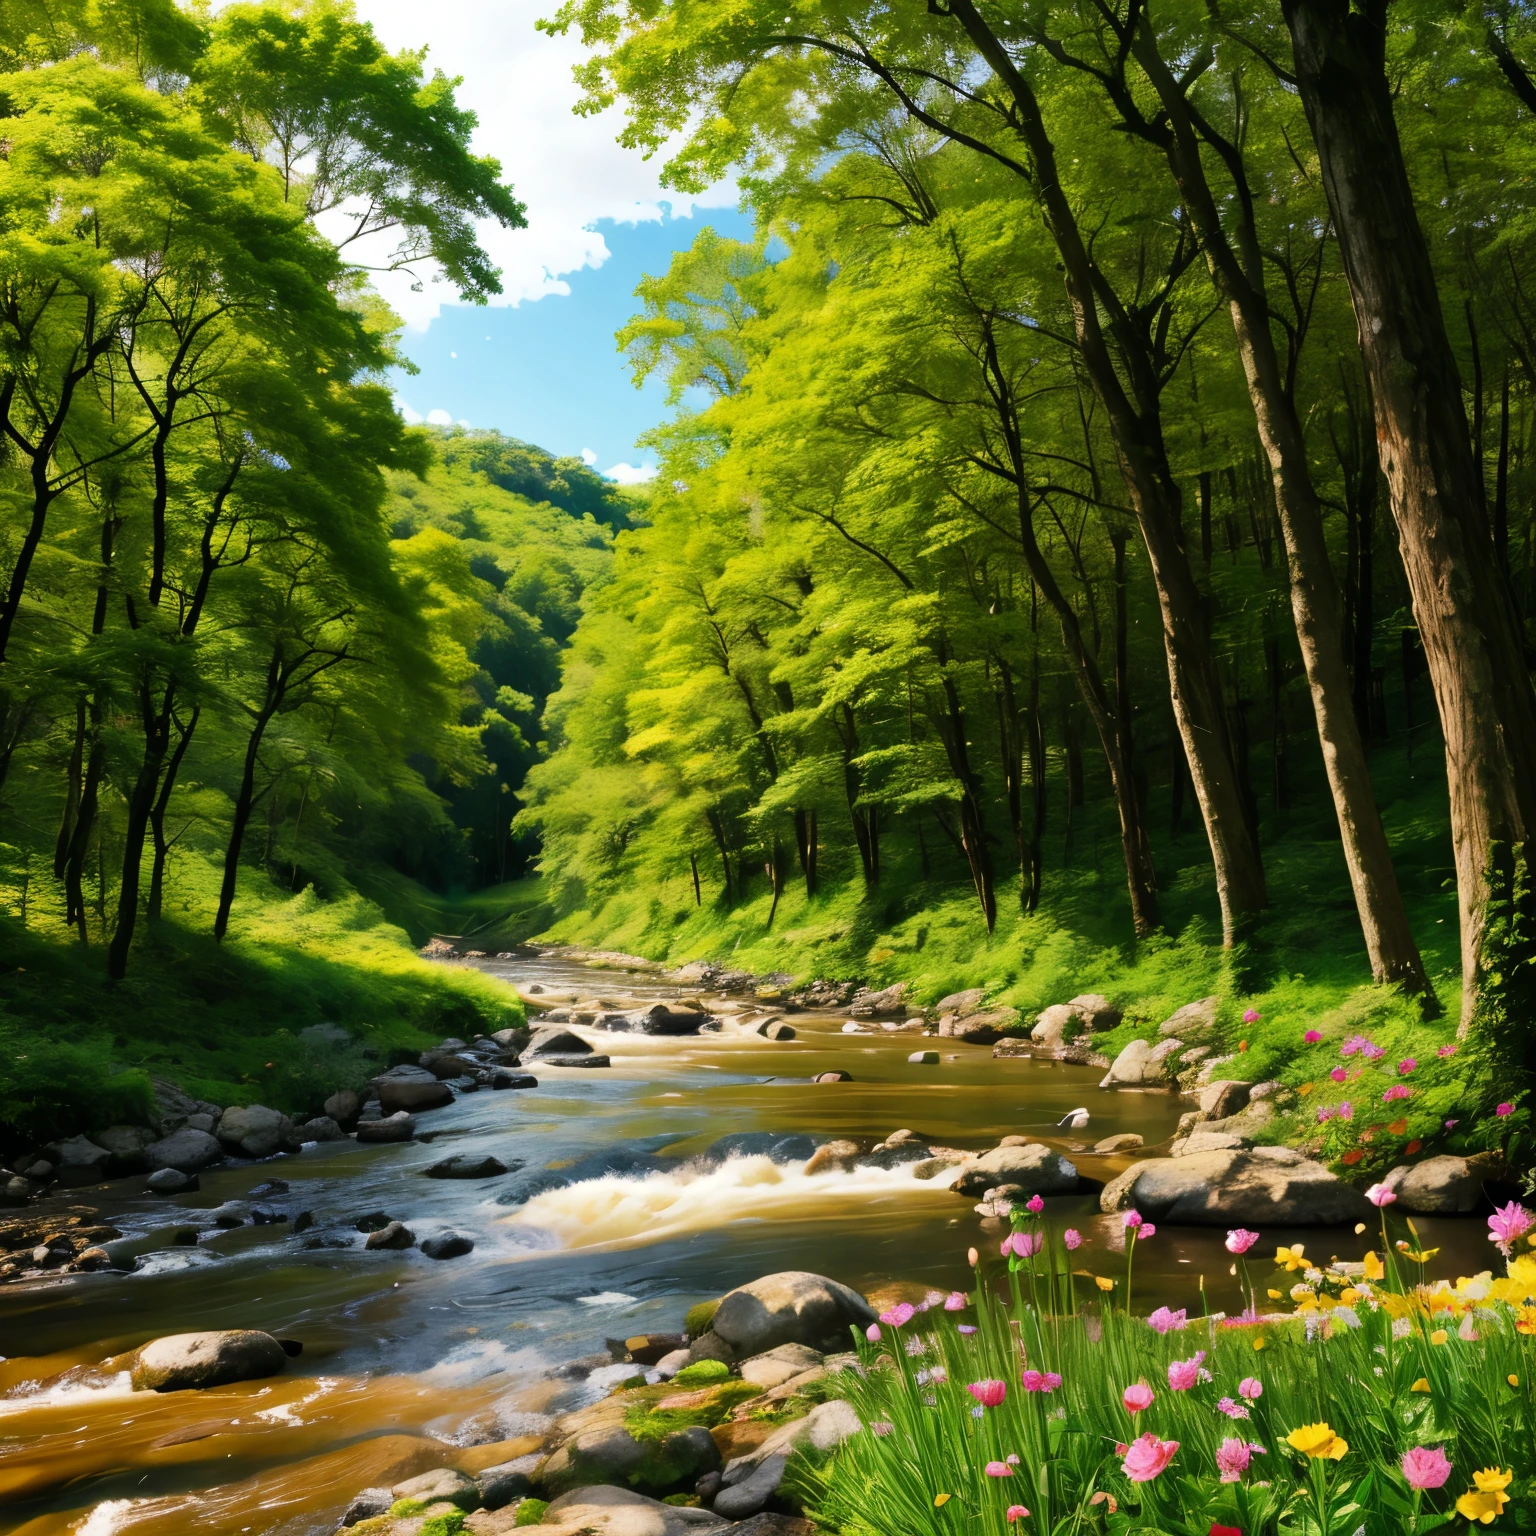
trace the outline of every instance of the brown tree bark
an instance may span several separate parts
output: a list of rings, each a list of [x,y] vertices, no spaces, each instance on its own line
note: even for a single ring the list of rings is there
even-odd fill
[[[1500,577],[1484,504],[1480,471],[1472,453],[1460,382],[1397,131],[1385,65],[1386,0],[1370,0],[1354,11],[1346,0],[1283,0],[1300,94],[1313,135],[1357,320],[1359,344],[1374,395],[1378,447],[1399,534],[1400,550],[1442,720],[1461,921],[1463,1030],[1470,1026],[1483,978],[1481,959],[1493,864],[1499,849],[1519,853],[1536,826],[1536,702],[1507,585]]]

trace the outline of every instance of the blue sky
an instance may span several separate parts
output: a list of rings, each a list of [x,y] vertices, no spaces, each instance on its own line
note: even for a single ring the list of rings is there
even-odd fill
[[[625,223],[606,218],[591,225],[610,253],[600,264],[563,274],[566,293],[553,291],[506,308],[445,304],[424,330],[407,329],[402,347],[420,372],[394,378],[399,401],[412,415],[463,420],[475,427],[493,427],[561,454],[590,453],[598,469],[654,464],[654,456],[636,448],[636,438],[667,415],[664,386],[655,380],[636,390],[626,360],[615,349],[614,334],[639,307],[632,293],[643,275],[664,271],[672,252],[686,248],[705,224],[738,239],[751,238],[751,221],[731,208],[696,208],[692,216]]]

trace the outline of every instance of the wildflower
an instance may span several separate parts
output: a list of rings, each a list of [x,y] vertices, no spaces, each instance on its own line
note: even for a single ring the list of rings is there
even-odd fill
[[[1217,1404],[1218,1411],[1234,1420],[1251,1418],[1250,1411],[1246,1406],[1237,1403],[1230,1397],[1223,1397]]]
[[[1342,1101],[1338,1107],[1336,1112],[1337,1118],[1346,1121],[1352,1120],[1353,1111],[1351,1101]]]
[[[946,1311],[963,1311],[969,1302],[964,1292],[954,1291],[946,1298],[943,1305]]]
[[[933,1290],[926,1293],[920,1309],[926,1309],[943,1303],[946,1299],[944,1293]]]
[[[1421,1139],[1415,1138],[1408,1143],[1404,1150],[1406,1155],[1412,1156],[1421,1150],[1423,1144]]]
[[[1040,1214],[1045,1209],[1043,1198],[1035,1193],[1026,1203],[1026,1210],[1033,1214]]]
[[[967,1384],[966,1389],[979,1405],[985,1408],[992,1408],[1001,1405],[1007,1394],[1007,1386],[1004,1381],[992,1379],[985,1379]]]
[[[1148,1317],[1147,1322],[1159,1335],[1165,1335],[1169,1332],[1184,1329],[1187,1323],[1187,1311],[1181,1308],[1176,1312],[1171,1311],[1165,1306],[1161,1306]]]
[[[935,1508],[940,1508],[949,1501],[953,1496],[947,1492],[943,1492],[936,1495],[933,1502]]]
[[[1500,1118],[1506,1117],[1513,1113],[1514,1105],[1510,1102],[1503,1102],[1495,1107],[1495,1115]]]
[[[1527,1336],[1536,1334],[1536,1307],[1526,1305],[1517,1310],[1515,1318],[1516,1331]]]
[[[1125,1213],[1123,1220],[1124,1228],[1128,1231],[1133,1231],[1143,1226],[1143,1218],[1137,1211],[1131,1210]]]
[[[1490,1229],[1489,1240],[1495,1242],[1505,1256],[1509,1257],[1513,1244],[1530,1232],[1536,1224],[1536,1216],[1512,1200],[1486,1219]]]
[[[1319,1106],[1316,1112],[1316,1122],[1319,1124],[1324,1124],[1332,1118],[1334,1112],[1332,1108],[1327,1106]]]
[[[1403,1084],[1397,1083],[1392,1085],[1382,1093],[1382,1102],[1393,1102],[1411,1097],[1413,1091]]]
[[[1405,1117],[1401,1117],[1387,1125],[1388,1132],[1395,1136],[1405,1135],[1407,1131],[1407,1121]]]
[[[947,1369],[941,1365],[935,1365],[929,1372],[929,1380],[935,1383],[943,1383],[948,1380]]]
[[[1261,1018],[1261,1014],[1257,1009],[1250,1007],[1243,1012],[1242,1021],[1246,1024],[1250,1024],[1258,1022]]]
[[[1416,1069],[1418,1063],[1415,1058],[1409,1057],[1398,1063],[1397,1070],[1400,1075],[1407,1075]]]
[[[866,1328],[866,1337],[870,1343],[880,1342],[881,1337],[881,1331],[878,1324],[872,1323]]]
[[[1354,1166],[1363,1160],[1365,1154],[1362,1148],[1354,1148],[1344,1154],[1341,1160],[1346,1166]]]
[[[1340,1066],[1333,1069],[1329,1072],[1330,1079],[1338,1083],[1344,1083],[1348,1078],[1348,1072],[1344,1067]]]
[[[1170,1388],[1176,1391],[1189,1391],[1198,1383],[1206,1355],[1204,1351],[1198,1351],[1190,1359],[1183,1361],[1174,1361],[1168,1366],[1167,1375]]]
[[[1386,1054],[1385,1049],[1366,1040],[1361,1046],[1360,1053],[1365,1059],[1372,1061],[1378,1060]]]
[[[1021,1462],[1020,1456],[1016,1453],[1010,1453],[1005,1459],[1009,1465],[1017,1467]]]
[[[1488,1468],[1472,1474],[1476,1490],[1470,1490],[1459,1498],[1456,1505],[1457,1512],[1470,1521],[1488,1524],[1501,1513],[1509,1500],[1503,1491],[1512,1479],[1512,1471]]]
[[[1042,1372],[1032,1369],[1027,1369],[1022,1373],[1021,1382],[1025,1392],[1050,1393],[1062,1384],[1062,1376],[1053,1372]]]
[[[973,1335],[978,1331],[975,1325],[959,1324],[957,1330],[960,1334],[966,1336]]]
[[[1262,1383],[1255,1378],[1249,1377],[1241,1381],[1238,1388],[1239,1395],[1249,1401],[1256,1401],[1263,1393]]]
[[[887,1421],[876,1421],[871,1423],[869,1427],[875,1435],[883,1438],[893,1433],[894,1425]]]
[[[1518,1375],[1513,1374],[1509,1374],[1506,1379],[1509,1386],[1518,1389],[1520,1384]]]
[[[1012,1467],[1005,1462],[997,1461],[989,1461],[984,1468],[985,1475],[994,1478],[1010,1477],[1014,1475]]]
[[[925,1352],[926,1346],[924,1341],[920,1335],[915,1334],[908,1337],[905,1343],[905,1353],[910,1357],[922,1356]]]
[[[1453,1118],[1444,1120],[1444,1129],[1448,1131],[1452,1130],[1459,1123],[1458,1119]]]
[[[1148,1432],[1126,1448],[1122,1465],[1123,1474],[1133,1482],[1152,1482],[1168,1467],[1179,1447],[1179,1442],[1160,1440],[1155,1434]]]
[[[1315,1029],[1308,1029],[1304,1034],[1304,1043],[1309,1044],[1314,1044],[1320,1042],[1323,1038],[1321,1032]]]
[[[1113,1290],[1116,1283],[1113,1278],[1100,1276],[1094,1276],[1095,1282],[1098,1288],[1104,1292],[1109,1292]]]
[[[1152,1223],[1148,1222],[1144,1222],[1136,1231],[1136,1237],[1137,1241],[1143,1241],[1154,1237],[1156,1233],[1156,1226]]]
[[[1254,1453],[1265,1454],[1263,1447],[1235,1438],[1225,1438],[1217,1448],[1215,1458],[1222,1482],[1236,1482],[1249,1468],[1251,1457]]]
[[[1276,1251],[1275,1262],[1276,1266],[1284,1266],[1289,1273],[1306,1267],[1307,1262],[1304,1257],[1304,1245],[1297,1244],[1289,1247],[1278,1246]]]
[[[1441,1346],[1447,1343],[1449,1335],[1447,1330],[1443,1329],[1437,1329],[1429,1335],[1429,1342],[1434,1346]]]
[[[903,1327],[915,1315],[916,1309],[912,1304],[902,1302],[879,1315],[879,1322],[895,1328]]]
[[[1142,1383],[1137,1383],[1126,1388],[1122,1395],[1122,1401],[1127,1411],[1133,1414],[1143,1411],[1150,1406],[1155,1399],[1155,1394],[1150,1387]]]
[[[1213,1523],[1210,1528],[1207,1536],[1244,1536],[1239,1528]]]
[[[1345,1039],[1340,1048],[1340,1054],[1347,1057],[1358,1054],[1362,1049],[1371,1043],[1362,1035],[1357,1034]]]
[[[1426,1378],[1420,1377],[1414,1381],[1410,1388],[1410,1393],[1427,1394],[1431,1391],[1430,1384]]]
[[[1063,1234],[1063,1244],[1070,1251],[1074,1251],[1080,1247],[1083,1240],[1080,1233],[1075,1229],[1067,1228]]]
[[[1444,1058],[1456,1055],[1458,1047],[1453,1043],[1449,1043],[1438,1048],[1437,1052],[1437,1056]]]
[[[970,1267],[975,1268],[979,1263],[979,1255],[976,1247],[969,1247],[967,1256]]]
[[[1113,1495],[1101,1490],[1094,1492],[1089,1501],[1090,1506],[1105,1505],[1109,1514],[1115,1514],[1118,1509],[1117,1501]],[[1127,1447],[1119,1446],[1116,1453],[1124,1456]]]
[[[1377,1183],[1368,1188],[1365,1194],[1367,1199],[1378,1208],[1382,1208],[1396,1201],[1397,1196],[1395,1191],[1383,1184]]]
[[[1337,1435],[1325,1421],[1297,1428],[1287,1437],[1287,1441],[1293,1448],[1312,1459],[1340,1460],[1349,1450],[1347,1442]]]
[[[1013,1233],[1002,1241],[1001,1250],[1005,1257],[1011,1252],[1020,1259],[1028,1259],[1043,1249],[1044,1239],[1039,1233]]]
[[[1246,1229],[1229,1230],[1225,1242],[1225,1246],[1229,1252],[1235,1255],[1243,1255],[1259,1241],[1260,1234]]]
[[[1010,1505],[1006,1511],[1006,1520],[1011,1523],[1029,1516],[1030,1512],[1027,1508],[1021,1505]]]
[[[1368,1281],[1379,1281],[1385,1279],[1385,1265],[1372,1249],[1364,1256],[1363,1265],[1363,1276]]]

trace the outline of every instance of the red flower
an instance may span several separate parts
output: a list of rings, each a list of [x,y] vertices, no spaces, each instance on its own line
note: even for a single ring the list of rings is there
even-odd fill
[[[1239,1528],[1212,1523],[1208,1536],[1244,1536]]]

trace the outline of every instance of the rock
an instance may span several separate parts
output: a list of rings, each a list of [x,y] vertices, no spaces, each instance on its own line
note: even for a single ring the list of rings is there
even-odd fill
[[[34,1181],[19,1175],[8,1178],[0,1189],[0,1206],[17,1207],[24,1205],[32,1198],[42,1193],[45,1187],[42,1183]]]
[[[1170,1145],[1168,1156],[1174,1158],[1212,1152],[1247,1150],[1252,1146],[1251,1140],[1242,1136],[1224,1132],[1203,1131],[1198,1129],[1185,1136],[1174,1140]]]
[[[405,1142],[413,1139],[415,1132],[415,1118],[406,1110],[398,1110],[386,1118],[374,1120],[359,1120],[356,1135],[358,1142],[379,1143]]]
[[[493,1156],[472,1157],[463,1153],[442,1160],[429,1166],[424,1172],[427,1177],[437,1179],[458,1179],[473,1180],[503,1175],[510,1171],[509,1167]],[[520,1160],[514,1160],[517,1167],[524,1166]]]
[[[1263,1082],[1252,1085],[1249,1091],[1249,1104],[1267,1101],[1286,1094],[1289,1090],[1278,1080],[1268,1080]]]
[[[690,1353],[688,1347],[679,1347],[658,1360],[653,1367],[662,1380],[670,1380],[690,1363]]]
[[[111,1166],[116,1172],[142,1172],[146,1166],[145,1151],[156,1139],[155,1133],[145,1126],[115,1125],[93,1134],[92,1140],[111,1154]]]
[[[776,1456],[787,1458],[796,1448],[826,1454],[863,1428],[850,1403],[839,1399],[833,1399],[815,1407],[806,1417],[781,1426],[752,1451],[727,1463],[723,1479],[727,1487],[739,1486],[763,1463]]]
[[[845,1071],[836,1070],[820,1073],[812,1079],[813,1083],[822,1084],[849,1082],[853,1081],[851,1074]]]
[[[810,1160],[818,1148],[810,1135],[800,1133],[764,1132],[734,1132],[718,1139],[705,1151],[702,1158],[714,1167],[733,1157],[765,1155],[778,1164]]]
[[[727,1525],[721,1518],[703,1509],[665,1504],[624,1487],[605,1485],[579,1488],[553,1501],[537,1525],[520,1527],[531,1536],[675,1536],[715,1533],[725,1536]],[[492,1514],[479,1512],[471,1516],[464,1529],[472,1536],[502,1536],[515,1530],[515,1511],[508,1509]]]
[[[776,1452],[763,1458],[754,1465],[745,1477],[733,1484],[723,1487],[714,1499],[714,1512],[731,1520],[742,1520],[760,1513],[778,1491],[788,1459],[784,1452]]]
[[[1220,1005],[1219,997],[1211,996],[1182,1007],[1159,1025],[1158,1033],[1162,1036],[1176,1036],[1187,1040],[1192,1039],[1197,1040],[1214,1029]]]
[[[298,1127],[298,1134],[302,1143],[323,1143],[340,1141],[348,1139],[346,1133],[338,1122],[328,1116],[319,1116],[308,1120]]]
[[[853,1141],[839,1139],[827,1142],[817,1148],[805,1165],[804,1174],[811,1175],[832,1171],[845,1172],[851,1170],[863,1152],[862,1146]]]
[[[590,1044],[571,1031],[552,1027],[538,1029],[532,1036],[522,1054],[525,1060],[550,1054],[570,1055],[591,1054],[593,1049]]]
[[[196,1174],[183,1172],[178,1169],[170,1167],[163,1167],[150,1174],[145,1182],[145,1187],[148,1192],[166,1196],[197,1191],[199,1187],[199,1180]]]
[[[404,1499],[449,1502],[466,1511],[478,1508],[482,1502],[480,1490],[475,1480],[461,1472],[450,1468],[438,1468],[392,1486],[391,1493],[394,1500]]]
[[[221,1204],[207,1213],[207,1218],[213,1225],[226,1229],[236,1229],[246,1224],[249,1216],[248,1208],[242,1203],[235,1200]]]
[[[488,1077],[488,1086],[494,1090],[518,1090],[535,1088],[539,1085],[537,1078],[529,1074],[512,1071],[505,1067],[498,1067],[490,1070]]]
[[[627,1014],[628,1025],[636,1033],[659,1036],[696,1035],[708,1016],[701,1010],[658,1003]]]
[[[850,1327],[862,1329],[875,1320],[875,1312],[861,1295],[840,1283],[808,1272],[788,1271],[765,1276],[726,1294],[715,1313],[707,1335],[723,1343],[735,1359],[749,1359],[785,1344],[798,1343],[814,1348],[847,1348]]]
[[[431,1073],[420,1067],[406,1064],[397,1066],[371,1081],[385,1115],[401,1111],[411,1112],[438,1108],[454,1102],[452,1091]]]
[[[1081,994],[1071,999],[1066,1006],[1074,1010],[1088,1033],[1098,1033],[1117,1028],[1122,1021],[1122,1012],[1101,994]]]
[[[74,1258],[75,1269],[84,1272],[96,1272],[112,1267],[112,1258],[105,1248],[97,1246],[90,1246],[77,1253]]]
[[[44,1149],[46,1159],[54,1165],[54,1176],[64,1187],[77,1187],[100,1180],[112,1155],[103,1147],[82,1135],[59,1142],[51,1143]]]
[[[365,1488],[354,1496],[341,1517],[341,1528],[349,1528],[366,1520],[386,1515],[394,1501],[389,1489],[384,1487]]]
[[[729,1527],[723,1536],[818,1536],[818,1529],[811,1521],[795,1516],[772,1512],[764,1512]]]
[[[428,1257],[435,1260],[446,1260],[466,1255],[475,1249],[475,1241],[470,1235],[460,1231],[450,1230],[430,1235],[421,1241],[420,1249]]]
[[[280,1151],[297,1151],[302,1144],[296,1129],[289,1117],[274,1109],[261,1105],[229,1106],[221,1116],[215,1132],[224,1149],[234,1155],[255,1159],[269,1157]]]
[[[298,1213],[294,1218],[292,1225],[292,1231],[294,1235],[300,1235],[314,1226],[314,1217],[312,1212],[307,1209]]]
[[[767,1039],[777,1042],[790,1041],[796,1039],[796,1030],[784,1020],[768,1020],[756,1029],[756,1033]]]
[[[907,1058],[908,1064],[934,1065],[939,1063],[940,1058],[938,1052],[933,1050],[920,1050],[910,1054]]]
[[[532,1472],[541,1458],[536,1455],[520,1458],[483,1469],[475,1475],[483,1507],[490,1510],[499,1509],[516,1500],[529,1495],[533,1492]]]
[[[1372,1208],[1363,1196],[1322,1166],[1290,1148],[1260,1147],[1249,1150],[1201,1152],[1173,1159],[1155,1159],[1138,1162],[1104,1188],[1099,1201],[1104,1213],[1134,1208],[1150,1219],[1202,1225],[1294,1225],[1317,1226],[1356,1222],[1372,1214]]]
[[[254,1330],[230,1330],[172,1335],[155,1340],[136,1351],[130,1370],[132,1389],[166,1392],[194,1388],[202,1389],[271,1376],[284,1370],[288,1357],[280,1342],[270,1334]]]
[[[1169,1081],[1170,1058],[1182,1047],[1183,1042],[1171,1037],[1154,1046],[1144,1041],[1134,1040],[1127,1044],[1116,1058],[1105,1078],[1099,1083],[1101,1088],[1150,1087],[1166,1086]]]
[[[928,1161],[931,1149],[919,1142],[903,1142],[892,1145],[888,1143],[880,1145],[858,1160],[858,1167],[876,1167],[889,1170],[902,1166]]]
[[[906,983],[899,982],[879,991],[860,991],[853,999],[848,1010],[852,1017],[872,1017],[891,1014],[904,1014]]]
[[[1038,1016],[1036,1022],[1031,1029],[1029,1037],[1034,1044],[1049,1049],[1059,1048],[1084,1030],[1084,1023],[1073,1008],[1066,1004],[1049,1005]]]
[[[185,1174],[195,1174],[220,1161],[224,1155],[222,1146],[214,1136],[206,1132],[190,1128],[182,1128],[145,1148],[145,1161],[152,1170],[172,1169]]]
[[[1000,1040],[993,1046],[993,1055],[997,1058],[1022,1057],[1034,1055],[1032,1041],[1026,1038],[1008,1037]]]
[[[1140,1148],[1144,1145],[1144,1137],[1135,1133],[1122,1133],[1107,1137],[1096,1143],[1092,1150],[1096,1155],[1108,1155]]]
[[[1463,1214],[1476,1209],[1482,1197],[1482,1179],[1468,1159],[1443,1155],[1430,1158],[1414,1165],[1401,1165],[1391,1170],[1381,1182],[1396,1193],[1399,1209],[1418,1214]]]
[[[418,1060],[418,1065],[441,1081],[451,1081],[474,1073],[482,1065],[481,1061],[466,1056],[457,1051],[439,1049],[423,1053]]]
[[[742,1380],[767,1390],[823,1364],[824,1354],[797,1342],[780,1346],[744,1361],[739,1369]]]
[[[919,1180],[930,1181],[964,1164],[968,1159],[966,1153],[943,1151],[912,1165],[912,1176]]]
[[[1210,1082],[1200,1090],[1198,1100],[1200,1109],[1211,1119],[1224,1119],[1243,1110],[1248,1105],[1252,1085],[1245,1081],[1227,1080],[1223,1079]]]
[[[1004,1034],[1017,1028],[1021,1018],[1019,1010],[1009,1007],[999,1007],[993,1009],[965,1014],[945,1014],[940,1019],[938,1029],[940,1036],[978,1045],[991,1045]]]
[[[610,1057],[606,1054],[592,1053],[585,1054],[548,1053],[537,1058],[541,1065],[549,1067],[570,1068],[606,1068],[610,1066]]]
[[[365,1242],[365,1248],[371,1250],[403,1250],[411,1248],[415,1242],[414,1234],[402,1223],[393,1219],[384,1227],[369,1233]]]
[[[651,1366],[681,1349],[685,1351],[688,1341],[686,1333],[666,1333],[631,1336],[622,1341],[625,1352],[634,1363]]]
[[[349,1131],[355,1127],[361,1108],[361,1100],[358,1094],[350,1089],[341,1089],[327,1098],[323,1106],[324,1115],[332,1119],[345,1130]]]
[[[1021,1146],[1002,1146],[963,1163],[960,1176],[950,1187],[963,1195],[975,1197],[998,1185],[1016,1183],[1032,1194],[1042,1195],[1073,1192],[1077,1187],[1078,1175],[1075,1165],[1042,1143],[1029,1143]]]
[[[939,1000],[934,1006],[933,1012],[941,1016],[947,1013],[962,1015],[975,1012],[980,1009],[984,996],[984,988],[977,987],[947,995]]]

